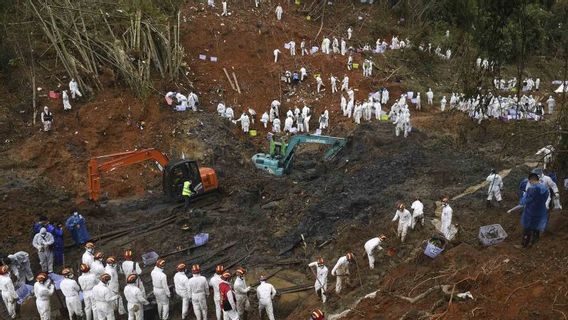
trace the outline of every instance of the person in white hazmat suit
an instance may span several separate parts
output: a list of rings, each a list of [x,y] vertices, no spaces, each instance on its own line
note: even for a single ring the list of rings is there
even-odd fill
[[[106,259],[105,273],[110,275],[111,279],[108,284],[108,286],[113,292],[117,296],[117,300],[113,301],[113,306],[114,310],[117,310],[119,315],[126,314],[122,297],[119,292],[120,287],[118,274],[117,267],[117,262],[115,257],[111,256]]]
[[[560,202],[560,198],[559,189],[556,183],[552,179],[552,178],[545,174],[542,169],[534,169],[531,171],[539,176],[539,182],[545,186],[546,186],[548,190],[553,190],[549,194],[549,196],[546,202],[546,207],[550,209],[550,203],[553,195],[554,199],[553,204],[555,210],[561,210],[562,206]],[[531,186],[528,182],[525,191]]]
[[[93,298],[95,302],[97,318],[99,320],[115,320],[114,308],[113,306],[115,301],[118,299],[117,295],[110,289],[108,284],[112,278],[109,274],[103,273],[100,277],[97,285],[93,289]]]
[[[38,251],[39,263],[43,272],[53,273],[53,251],[51,247],[54,243],[54,238],[52,234],[47,232],[47,228],[41,228],[39,233],[35,235],[33,239],[32,244]]]
[[[50,299],[53,294],[55,290],[55,286],[49,278],[48,280],[47,274],[42,272],[36,276],[36,282],[33,289],[36,300],[36,306],[41,320],[51,320],[51,310]]]
[[[241,126],[244,133],[248,133],[249,132],[250,124],[250,119],[247,113],[243,113],[240,118],[235,121],[237,122],[241,122]]]
[[[398,208],[392,221],[394,222],[394,221],[398,220],[397,236],[399,236],[402,243],[403,241],[404,243],[409,228],[411,227],[412,221],[412,216],[410,212],[408,211],[403,203],[402,203],[400,204],[399,204]]]
[[[84,264],[88,265],[90,267],[94,260],[95,247],[94,243],[90,242],[87,242],[85,245],[85,251],[82,256],[81,262]]]
[[[69,320],[73,320],[75,315],[79,318],[83,318],[83,313],[81,300],[79,294],[79,292],[82,290],[74,279],[74,275],[72,269],[68,268],[64,268],[62,271],[62,275],[66,278],[61,281],[60,286],[61,291],[65,297],[66,306],[68,311],[69,316]]]
[[[83,292],[84,309],[84,313],[86,316],[86,320],[97,319],[96,306],[93,295],[93,290],[99,281],[98,280],[94,273],[91,272],[89,265],[83,263],[79,266],[82,274],[78,278],[79,284]]]
[[[250,301],[248,297],[248,293],[252,288],[247,285],[245,277],[246,271],[244,268],[238,268],[236,271],[237,278],[235,279],[234,286],[235,296],[236,294],[237,309],[239,316],[239,318],[243,318],[246,311],[247,315],[250,310]]]
[[[414,229],[419,222],[423,228],[424,226],[424,214],[423,209],[424,211],[424,205],[418,197],[416,197],[415,201],[412,203],[411,208],[413,210],[412,215],[412,223],[411,228]]]
[[[183,263],[181,263],[176,266],[176,273],[173,278],[175,290],[175,292],[182,300],[182,307],[181,318],[186,319],[188,315],[190,301],[191,299],[188,288],[188,278],[186,274],[186,265]]]
[[[94,261],[92,263],[90,267],[92,273],[98,278],[103,274],[105,269],[102,261],[104,260],[104,254],[100,251],[95,253],[94,257]]]
[[[291,132],[293,126],[294,120],[295,119],[291,116],[289,114],[285,120],[284,127],[283,131],[286,132]]]
[[[280,133],[281,129],[281,122],[279,118],[277,117],[275,117],[272,123],[272,132],[276,133]]]
[[[216,315],[216,320],[221,320],[223,316],[221,305],[221,297],[219,289],[219,286],[222,281],[221,277],[224,272],[224,267],[221,265],[217,265],[215,270],[215,274],[213,275],[209,281],[209,286],[213,291],[213,298],[215,307]]]
[[[2,296],[3,301],[6,307],[8,314],[12,319],[16,318],[16,303],[19,298],[15,290],[14,285],[10,277],[10,270],[8,266],[4,265],[0,267],[0,289]]]
[[[315,291],[317,295],[321,298],[323,303],[325,303],[327,298],[326,294],[327,290],[327,285],[328,269],[324,263],[324,259],[321,257],[316,260],[318,261],[311,262],[308,266],[312,271],[316,278],[314,286]],[[315,268],[315,272],[314,269],[312,269]]]
[[[311,118],[311,111],[309,107],[308,106],[304,106],[302,109],[303,120],[304,124],[304,130],[308,133],[310,132],[309,123],[309,122]]]
[[[278,5],[275,10],[276,17],[278,21],[281,21],[283,13],[283,9],[281,5]]]
[[[443,198],[442,201],[441,227],[440,229],[444,236],[447,240],[452,240],[453,236],[451,232],[451,226],[453,213],[453,209],[451,207],[448,202],[448,198]]]
[[[187,283],[189,295],[190,295],[193,307],[193,310],[197,320],[207,320],[207,298],[209,295],[209,288],[208,283],[206,278],[200,274],[201,270],[199,264],[192,265],[192,276]]]
[[[332,276],[336,276],[336,286],[335,290],[338,295],[343,287],[344,283],[346,283],[350,274],[349,268],[349,264],[354,261],[354,256],[350,251],[346,255],[339,258],[331,272]]]
[[[367,253],[369,264],[370,269],[374,269],[375,259],[375,253],[378,251],[384,250],[383,249],[381,245],[382,244],[386,241],[386,237],[385,235],[381,235],[378,237],[376,237],[369,240],[365,243],[364,248],[366,253]]]
[[[73,77],[69,83],[69,90],[71,94],[72,99],[76,99],[77,95],[79,97],[82,97],[82,95],[80,91],[79,92],[78,84]]]
[[[217,106],[217,112],[219,116],[223,117],[225,116],[225,112],[226,108],[224,103],[223,102],[219,102]]]
[[[269,121],[269,116],[267,112],[264,112],[262,116],[261,117],[260,122],[263,124],[264,128],[267,128],[267,125]]]
[[[263,311],[264,309],[267,314],[269,320],[275,320],[274,315],[273,304],[273,300],[277,293],[273,285],[269,284],[266,280],[267,280],[262,274],[259,280],[261,282],[256,291],[257,296],[259,303],[259,316],[261,320]]]
[[[227,108],[226,106],[225,113],[225,118],[226,118],[230,121],[232,121],[234,117],[234,112],[232,108],[233,107],[228,106]]]
[[[487,204],[486,202],[487,207],[491,207],[491,202],[494,197],[500,206],[502,200],[501,191],[503,188],[503,181],[501,176],[492,168],[490,175],[486,178],[486,182],[488,182],[488,189]]]
[[[63,90],[62,95],[63,108],[66,112],[67,111],[72,109],[71,103],[70,105],[70,100],[68,95],[67,90]]]
[[[543,166],[544,169],[547,169],[547,167],[552,161],[552,157],[555,149],[552,145],[548,145],[538,150],[535,154],[535,155],[542,156]]]
[[[132,260],[133,254],[132,250],[127,249],[124,253],[124,260],[121,266],[123,274],[125,275],[126,281],[131,274],[135,274],[138,276],[135,283],[141,291],[145,298],[146,297],[146,293],[143,281],[139,278],[142,273],[142,270],[139,263]]]
[[[127,283],[124,289],[124,294],[127,301],[128,320],[144,320],[144,309],[143,305],[147,305],[150,303],[146,300],[145,295],[136,283],[139,280],[137,274],[130,274],[127,278]]]
[[[15,285],[16,287],[20,287],[21,285],[25,284],[26,280],[29,281],[33,281],[33,275],[30,264],[29,255],[26,251],[20,251],[15,253],[8,256],[9,261],[10,269],[12,273],[17,279]]]
[[[166,262],[164,259],[159,259],[151,273],[154,294],[155,296],[158,309],[158,315],[160,320],[167,320],[169,317],[169,299],[171,295],[168,285],[166,276],[164,272],[163,272]]]

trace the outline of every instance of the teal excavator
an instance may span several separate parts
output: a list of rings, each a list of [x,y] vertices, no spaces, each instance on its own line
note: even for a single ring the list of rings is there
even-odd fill
[[[269,154],[262,153],[256,154],[251,158],[256,167],[277,176],[281,176],[290,171],[294,157],[296,148],[301,144],[319,144],[330,145],[329,149],[325,152],[324,160],[332,160],[343,148],[347,144],[347,140],[344,138],[316,135],[295,135],[286,143],[283,141],[278,142],[278,141],[271,140]]]

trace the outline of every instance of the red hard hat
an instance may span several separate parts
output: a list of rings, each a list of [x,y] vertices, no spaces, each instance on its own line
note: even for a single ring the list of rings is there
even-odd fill
[[[224,266],[220,265],[217,265],[215,271],[217,274],[222,275],[224,272]]]
[[[132,283],[136,282],[136,281],[138,277],[136,274],[130,274],[127,278],[127,283]]]
[[[89,265],[83,263],[83,264],[80,265],[80,268],[81,272],[86,273],[90,271],[90,269]]]
[[[101,252],[99,251],[95,253],[94,258],[98,260],[104,258],[104,254]]]
[[[317,264],[319,265],[323,265],[324,264],[324,260],[323,257],[319,257],[317,260]]]
[[[160,268],[164,268],[164,267],[166,263],[167,262],[163,259],[159,259],[158,261],[157,259],[156,266]]]
[[[347,260],[349,261],[353,261],[354,259],[354,255],[350,252],[349,251],[346,255]]]
[[[311,316],[311,320],[325,320],[323,312],[319,309],[316,309],[312,312]]]
[[[131,259],[133,254],[132,251],[133,250],[125,250],[124,253],[124,258],[128,260],[130,260]]]
[[[196,264],[192,265],[192,273],[197,274],[198,272],[199,274],[201,270],[199,264]]]
[[[46,281],[47,277],[47,275],[46,274],[42,272],[43,273],[39,273],[36,277],[36,281],[42,283]]]
[[[186,270],[186,265],[183,263],[181,263],[176,266],[176,270],[179,272],[182,272]]]
[[[100,276],[100,280],[104,283],[106,283],[111,280],[111,276],[109,274],[105,273],[104,273]]]
[[[9,271],[9,267],[6,265],[4,265],[0,267],[0,275],[3,275],[8,273]]]

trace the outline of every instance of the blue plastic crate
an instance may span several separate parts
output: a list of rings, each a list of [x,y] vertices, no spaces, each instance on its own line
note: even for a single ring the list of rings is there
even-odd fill
[[[208,242],[209,238],[209,234],[207,233],[200,233],[194,236],[195,245],[197,246],[201,246]]]

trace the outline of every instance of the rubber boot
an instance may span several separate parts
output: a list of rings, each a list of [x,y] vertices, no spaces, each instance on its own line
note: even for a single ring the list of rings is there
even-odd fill
[[[538,230],[533,230],[532,233],[531,245],[533,245],[537,243],[539,239],[540,233]]]
[[[533,233],[529,230],[524,230],[523,235],[522,242],[521,244],[523,248],[527,248],[530,242],[531,238],[531,233]]]

